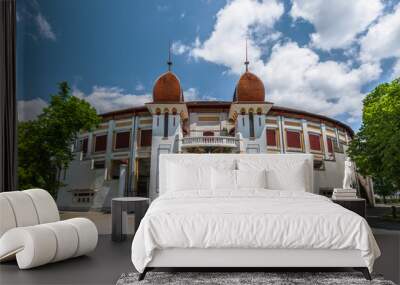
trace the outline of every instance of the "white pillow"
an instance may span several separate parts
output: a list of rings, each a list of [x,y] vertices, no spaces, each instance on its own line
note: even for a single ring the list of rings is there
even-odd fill
[[[211,190],[212,184],[211,169],[210,167],[192,166],[182,165],[173,163],[169,163],[168,168],[167,187],[167,191],[177,191],[200,190]]]
[[[253,171],[265,168],[267,171],[267,188],[273,190],[305,191],[307,191],[308,187],[309,179],[308,180],[309,174],[307,166],[306,161],[302,160],[293,160],[289,158],[278,158],[273,161],[267,161],[260,159],[242,159],[238,161],[238,166],[239,170],[248,170]]]
[[[236,175],[236,171],[231,169],[224,169],[216,168],[212,167],[212,178],[213,184],[212,186],[215,191],[224,190],[226,190],[231,191],[236,190],[237,186]]]
[[[278,169],[269,169],[267,172],[268,189],[279,190],[302,191],[306,192],[307,179],[307,175],[305,165],[304,163],[300,163],[302,164],[293,165],[293,167],[286,169],[282,171]]]
[[[238,169],[240,170],[236,170],[237,180],[237,186],[239,189],[248,188],[253,188],[251,189],[258,188],[267,188],[267,173],[266,169],[258,170],[242,170]]]

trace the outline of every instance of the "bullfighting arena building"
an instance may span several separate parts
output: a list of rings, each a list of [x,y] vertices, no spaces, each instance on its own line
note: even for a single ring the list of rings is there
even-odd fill
[[[73,147],[75,159],[62,175],[65,186],[60,189],[57,202],[60,208],[66,210],[109,209],[111,198],[121,196],[145,196],[154,199],[158,194],[158,158],[161,153],[310,153],[314,155],[314,188],[321,194],[329,194],[336,187],[341,187],[342,182],[346,147],[353,135],[352,129],[344,123],[328,117],[295,109],[278,106],[268,101],[264,84],[258,77],[247,69],[241,76],[234,89],[232,101],[185,101],[179,79],[170,69],[171,62],[169,62],[169,69],[156,80],[153,89],[153,101],[142,106],[101,114],[102,122],[93,132],[82,131]]]

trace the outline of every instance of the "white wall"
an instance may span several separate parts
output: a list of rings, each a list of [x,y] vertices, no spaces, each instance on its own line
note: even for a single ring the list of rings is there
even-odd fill
[[[225,128],[229,131],[228,113],[225,112],[221,113],[205,113],[201,112],[203,113],[190,113],[189,116],[189,126],[191,133],[189,134],[192,136],[202,136],[202,132],[204,131],[208,131],[212,130],[217,131],[221,131]],[[219,121],[199,121],[199,117],[219,117]],[[198,133],[196,132],[191,132],[193,131],[198,131]]]
[[[73,209],[75,208],[79,209],[83,208],[98,209],[109,208],[111,199],[114,197],[118,196],[118,180],[113,180],[105,181],[105,169],[91,169],[91,160],[79,160],[77,159],[72,161],[66,173],[65,180],[61,181],[66,185],[58,190],[57,200],[57,204],[60,209]],[[92,202],[89,204],[73,203],[73,198],[74,190],[88,190],[90,189],[94,190],[94,194]]]
[[[69,190],[80,189],[92,189],[96,190],[91,207],[98,209],[109,205],[111,198],[118,195],[118,180],[104,180],[105,169],[95,170],[91,170],[91,160],[85,160],[81,161],[76,157],[68,169],[65,181],[64,182],[68,185],[59,190],[57,202],[60,207],[70,207],[73,195]],[[152,116],[152,124],[151,126],[153,134],[151,150],[150,183],[149,196],[153,199],[158,196],[157,189],[157,184],[158,156],[162,153],[179,153],[180,151],[178,142],[182,135],[180,115],[169,115],[169,124],[168,137],[164,139],[164,114]],[[238,115],[236,122],[236,131],[241,133],[243,138],[244,150],[248,152],[253,152],[266,153],[266,116],[254,114],[254,124],[255,138],[250,139],[249,115]],[[113,151],[111,145],[111,135],[117,129],[124,129],[132,131],[131,150],[126,152],[126,158],[131,158],[131,171],[130,175],[134,176],[134,162],[136,151],[136,139],[135,132],[139,125],[140,117],[133,117],[130,125],[118,128],[115,126],[119,121],[102,124],[107,127],[94,132],[106,132],[110,133],[108,151],[103,155],[98,155],[88,154],[88,158],[94,157],[98,160],[105,160],[109,162],[105,165],[110,166],[111,159],[122,159],[121,154]],[[325,171],[315,171],[314,178],[314,189],[340,187],[342,184],[345,154],[336,153],[336,161],[325,161]],[[190,130],[221,130],[225,127],[229,127],[228,113],[224,112],[220,113],[213,112],[202,113],[189,113],[189,120]],[[198,122],[199,116],[219,116],[220,122]],[[307,125],[305,121],[301,121],[303,128]],[[157,116],[159,122],[157,126]],[[82,134],[82,136],[87,136],[87,134]],[[91,148],[91,142],[88,147]]]
[[[244,149],[249,153],[266,153],[266,137],[265,132],[266,128],[265,119],[265,115],[260,115],[254,114],[254,131],[255,137],[250,140],[250,125],[249,114],[243,115],[238,115],[236,123],[236,131],[241,133],[243,138]],[[261,125],[260,121],[261,119]]]
[[[345,154],[339,153],[335,153],[335,161],[325,161],[325,171],[318,171],[314,170],[314,189],[327,188],[342,188],[342,183],[344,175],[344,168]]]
[[[150,177],[149,196],[152,200],[158,196],[158,180],[157,176],[158,170],[158,160],[159,154],[166,153],[175,153],[179,152],[178,145],[178,141],[182,134],[181,122],[180,115],[174,115],[170,114],[168,124],[168,137],[164,137],[164,114],[159,115],[153,115],[153,121],[152,130],[153,138],[152,136],[151,156]],[[157,126],[157,116],[159,116],[159,123]],[[175,126],[172,124],[175,117]]]

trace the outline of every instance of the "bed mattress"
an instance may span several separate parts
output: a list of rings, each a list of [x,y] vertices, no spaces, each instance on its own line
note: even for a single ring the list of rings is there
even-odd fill
[[[138,272],[143,272],[144,268],[152,261],[156,250],[171,249],[175,248],[182,249],[294,249],[359,250],[366,265],[371,272],[374,261],[381,254],[367,222],[360,216],[332,202],[326,197],[305,192],[257,189],[246,190],[208,194],[204,192],[192,191],[166,193],[154,200],[136,232],[132,245],[132,261]]]

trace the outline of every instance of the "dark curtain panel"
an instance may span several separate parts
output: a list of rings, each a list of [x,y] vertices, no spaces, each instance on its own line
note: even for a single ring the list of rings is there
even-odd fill
[[[16,100],[16,13],[15,0],[0,0],[0,156],[0,191],[16,191]]]

